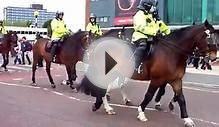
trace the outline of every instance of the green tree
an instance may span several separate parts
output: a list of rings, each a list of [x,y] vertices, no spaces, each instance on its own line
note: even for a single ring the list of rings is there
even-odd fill
[[[53,19],[49,19],[51,20],[47,20],[46,23],[45,21],[42,27],[45,28],[47,28],[47,33],[50,38],[52,34],[51,25],[50,26],[51,22]]]
[[[4,21],[5,26],[11,26],[24,27],[28,27],[29,26],[29,22],[31,21],[16,20],[18,21],[6,21],[8,20]]]

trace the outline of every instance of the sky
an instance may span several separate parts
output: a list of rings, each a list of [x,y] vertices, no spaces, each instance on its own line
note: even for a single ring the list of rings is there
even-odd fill
[[[8,6],[21,7],[30,7],[30,4],[43,4],[45,10],[46,9],[49,11],[55,11],[55,12],[59,10],[64,12],[64,19],[67,25],[72,31],[76,31],[79,29],[84,29],[85,23],[85,0],[0,0],[0,19],[3,19],[3,8]]]

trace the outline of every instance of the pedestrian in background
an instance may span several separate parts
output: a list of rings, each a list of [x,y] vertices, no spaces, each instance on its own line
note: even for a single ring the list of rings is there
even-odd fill
[[[16,65],[17,61],[20,65],[21,63],[21,53],[22,55],[21,46],[21,40],[19,40],[17,44],[19,45],[15,47],[14,48],[15,54],[14,65]]]
[[[28,62],[28,65],[31,65],[31,61],[29,57],[29,54],[32,49],[32,45],[28,40],[27,42],[26,37],[22,37],[21,49],[22,51],[22,63],[24,66],[25,62],[25,56]]]

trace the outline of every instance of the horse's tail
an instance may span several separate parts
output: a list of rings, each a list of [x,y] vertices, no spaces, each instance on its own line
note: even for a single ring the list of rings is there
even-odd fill
[[[79,91],[86,94],[86,95],[90,95],[94,97],[104,97],[106,93],[106,89],[103,89],[96,86],[91,82],[89,80],[86,76],[82,79],[81,85],[76,89]]]

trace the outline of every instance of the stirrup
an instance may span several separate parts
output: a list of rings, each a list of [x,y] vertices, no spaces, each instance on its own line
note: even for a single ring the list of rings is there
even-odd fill
[[[143,71],[143,65],[142,67],[143,63],[141,63],[136,69],[135,67],[135,71],[139,73],[142,73]]]
[[[56,57],[53,57],[52,59],[52,63],[53,61],[55,64],[56,60]]]

